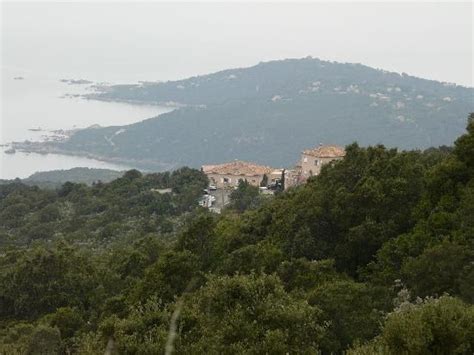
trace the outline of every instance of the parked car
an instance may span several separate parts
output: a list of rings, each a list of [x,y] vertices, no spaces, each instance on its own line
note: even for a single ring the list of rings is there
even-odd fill
[[[208,189],[211,191],[213,191],[217,190],[217,187],[214,185],[209,185]]]
[[[281,188],[281,186],[282,186],[280,181],[275,181],[277,182],[272,182],[266,187],[270,190],[276,190]]]
[[[207,195],[209,194],[209,190],[207,189],[203,189],[204,194]]]

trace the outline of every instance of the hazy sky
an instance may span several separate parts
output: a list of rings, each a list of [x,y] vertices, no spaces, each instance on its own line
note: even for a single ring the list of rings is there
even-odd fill
[[[290,3],[193,3],[109,3],[2,3],[2,68],[15,68],[26,73],[34,72],[52,75],[70,75],[98,80],[122,81],[175,79],[233,67],[251,66],[261,61],[310,56],[343,62],[358,62],[379,68],[412,74],[417,76],[473,86],[473,14],[472,3]]]

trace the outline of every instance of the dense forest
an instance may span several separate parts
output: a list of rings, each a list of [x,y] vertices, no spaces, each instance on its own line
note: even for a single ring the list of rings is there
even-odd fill
[[[305,185],[263,199],[256,190],[243,183],[233,195],[231,205],[218,216],[198,206],[197,201],[208,181],[200,171],[184,168],[174,172],[144,175],[133,169],[110,183],[81,184],[67,183],[57,190],[40,189],[17,182],[0,186],[0,354],[102,354],[107,350],[109,354],[294,354],[334,353],[363,354],[473,354],[474,342],[474,113],[468,119],[467,133],[458,138],[453,146],[421,151],[400,151],[379,145],[365,148],[355,143],[347,146],[345,159],[326,166]]]

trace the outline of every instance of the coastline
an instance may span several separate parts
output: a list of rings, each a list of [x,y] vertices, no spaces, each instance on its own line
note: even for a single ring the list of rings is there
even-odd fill
[[[159,101],[158,102],[150,101],[115,98],[103,95],[107,92],[102,92],[90,94],[83,94],[79,96],[85,100],[93,100],[105,102],[125,103],[128,104],[144,106],[156,106],[169,108],[171,113],[172,109],[173,110],[180,108],[186,107],[189,105],[178,103],[180,102],[168,101],[167,102]]]
[[[79,131],[100,127],[107,127],[115,124],[121,126],[138,122],[167,113],[184,106],[174,102],[148,102],[141,100],[131,100],[109,97],[106,84],[98,83],[83,79],[60,79],[44,83],[42,80],[28,81],[29,85],[40,89],[45,102],[54,101],[54,104],[59,103],[59,107],[76,108],[95,119],[89,119],[83,128],[76,127],[80,124],[79,115],[71,115],[72,119],[63,125],[55,116],[66,114],[60,111],[50,113],[46,108],[38,111],[44,115],[52,115],[52,119],[36,121],[34,126],[24,124],[20,115],[19,125],[13,127],[17,130],[12,137],[6,136],[4,141],[0,141],[2,157],[8,157],[7,162],[0,162],[0,177],[15,174],[19,175],[52,169],[61,168],[57,164],[68,165],[67,161],[78,161],[86,167],[90,159],[93,166],[102,163],[111,165],[122,166],[126,169],[131,169],[135,168],[145,172],[158,172],[178,168],[177,164],[157,161],[150,157],[143,159],[139,157],[119,157],[107,152],[98,153],[82,147],[68,147],[65,143]],[[101,120],[100,116],[94,117],[102,111],[110,117],[116,115],[115,111],[126,112],[133,117],[141,117],[133,111],[143,112],[142,117],[137,120],[126,123],[125,114],[119,114],[118,117],[122,117],[122,121]],[[80,92],[65,90],[62,85],[80,87]],[[30,168],[22,167],[25,158]],[[71,106],[63,105],[64,101],[71,101]],[[101,109],[116,106],[115,110]],[[14,117],[15,112],[7,112],[10,116]],[[122,104],[128,107],[121,107],[113,103]],[[62,96],[57,95],[58,90],[63,92]],[[51,163],[42,165],[36,161]],[[18,91],[24,90],[24,87],[18,87]],[[82,100],[86,105],[76,103]],[[20,135],[20,130],[27,133]],[[146,112],[157,112],[150,115]],[[82,89],[89,89],[85,93]],[[18,100],[19,105],[23,104]]]
[[[106,156],[84,151],[65,150],[52,144],[52,142],[27,142],[12,142],[10,146],[18,152],[27,153],[34,153],[43,155],[52,154],[71,156],[79,157],[96,160],[108,163],[128,166],[132,169],[137,169],[144,172],[161,172],[175,169],[178,167],[173,164],[159,162],[154,160],[144,159],[139,159],[141,160]]]

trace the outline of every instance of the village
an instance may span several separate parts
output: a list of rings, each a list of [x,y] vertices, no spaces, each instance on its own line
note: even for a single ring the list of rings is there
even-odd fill
[[[208,189],[204,190],[204,195],[199,203],[202,206],[219,213],[222,208],[229,203],[229,198],[230,194],[233,190],[238,188],[239,182],[244,181],[253,186],[259,187],[261,194],[273,194],[277,190],[285,190],[303,184],[312,176],[320,175],[322,166],[336,160],[344,159],[345,151],[343,147],[335,145],[324,145],[320,144],[319,146],[309,149],[303,151],[297,164],[292,169],[278,168],[261,165],[255,163],[237,160],[231,162],[208,165],[203,165],[201,168],[202,172],[208,177],[210,184]]]

